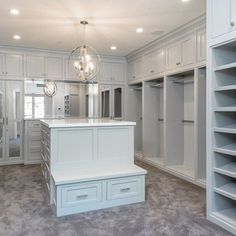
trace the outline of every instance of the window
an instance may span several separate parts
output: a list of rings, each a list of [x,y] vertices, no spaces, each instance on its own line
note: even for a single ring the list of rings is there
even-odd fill
[[[24,107],[25,105],[25,116],[32,116],[37,118],[44,117],[45,110],[44,101],[44,95],[32,94],[25,94]]]

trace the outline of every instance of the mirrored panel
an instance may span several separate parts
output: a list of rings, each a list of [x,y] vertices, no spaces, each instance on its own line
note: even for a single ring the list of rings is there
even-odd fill
[[[20,157],[21,153],[20,154],[21,146],[21,122],[18,122],[14,121],[16,122],[11,122],[9,123],[8,134],[8,139],[9,137],[8,143],[8,147],[9,151],[8,156],[10,158]]]
[[[47,82],[40,80],[26,80],[25,83],[24,106],[25,108],[25,117],[43,118],[48,117],[79,117],[83,118],[88,117],[98,117],[98,84],[94,83],[93,84],[89,84],[74,82],[56,82],[56,94],[51,97],[45,95],[44,91],[45,83]]]

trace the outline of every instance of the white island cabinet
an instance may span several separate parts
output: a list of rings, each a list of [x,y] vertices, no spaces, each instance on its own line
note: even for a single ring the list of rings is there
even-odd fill
[[[146,170],[134,165],[134,130],[135,122],[118,121],[106,119],[51,119],[49,120],[41,120],[42,134],[42,169],[51,203],[56,210],[57,216],[61,216],[71,214],[93,210],[134,203],[145,201],[145,178]]]

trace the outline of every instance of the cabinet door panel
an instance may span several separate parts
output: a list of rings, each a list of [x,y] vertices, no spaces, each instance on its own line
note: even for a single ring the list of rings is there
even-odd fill
[[[148,53],[150,54],[145,55],[143,59],[144,59],[143,62],[143,75],[146,76],[150,76],[152,72],[150,71],[154,70],[154,66],[155,67],[152,63],[153,63],[152,56],[153,58],[153,54],[152,53]]]
[[[230,30],[230,0],[212,0],[211,3],[211,10],[212,20],[211,18],[212,26],[212,38],[228,33]]]
[[[5,83],[4,81],[0,81],[0,161],[4,160],[5,158],[5,129],[4,125],[5,109]]]
[[[0,54],[0,75],[4,75],[5,73],[5,58],[4,54]]]
[[[128,78],[129,82],[133,82],[131,81],[135,80],[134,67],[134,62],[132,61],[133,62],[129,62],[128,65]]]
[[[26,76],[31,77],[44,77],[44,57],[42,56],[27,56],[26,61]]]
[[[61,58],[53,57],[45,57],[45,76],[49,78],[61,79],[62,77],[62,60]]]
[[[13,76],[23,76],[23,55],[11,54],[6,54],[5,57],[5,63],[6,75]]]
[[[234,24],[234,28],[232,29],[236,30],[236,0],[231,0],[231,24],[232,22]]]
[[[71,80],[78,80],[74,67],[74,61],[72,58],[69,62],[69,60],[65,60],[66,75],[66,79]]]
[[[125,65],[120,63],[114,63],[112,66],[112,81],[115,82],[124,82],[125,80]]]
[[[174,44],[173,44],[168,47],[167,48],[167,68],[168,70],[177,68],[177,67],[181,65],[181,46],[179,42]]]
[[[192,36],[187,37],[181,41],[181,48],[182,62],[182,66],[184,66],[192,64],[195,62],[195,35],[190,35]]]
[[[165,54],[164,50],[161,50],[154,52],[152,56],[152,61],[151,66],[152,64],[151,73],[155,73],[155,74],[164,72],[165,58]]]
[[[112,63],[101,63],[100,68],[100,74],[99,79],[100,81],[111,82],[112,80]]]
[[[205,29],[200,31],[197,34],[197,60],[198,62],[206,60],[206,31]]]
[[[134,68],[134,72],[135,80],[140,80],[142,78],[143,70],[143,62],[142,58],[138,58],[140,59],[135,60]]]

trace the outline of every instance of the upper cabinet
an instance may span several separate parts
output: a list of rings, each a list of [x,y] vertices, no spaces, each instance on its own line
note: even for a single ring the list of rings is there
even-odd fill
[[[32,77],[54,79],[58,80],[63,78],[62,70],[63,66],[63,62],[61,57],[39,56],[35,55],[27,55],[26,58],[26,76],[32,78]]]
[[[141,56],[140,58],[138,58],[134,60],[129,62],[128,65],[128,78],[129,82],[132,82],[141,80],[143,75],[143,61]]]
[[[102,62],[100,66],[99,79],[100,82],[117,83],[121,83],[125,82],[125,64],[123,63],[116,63],[106,62]]]
[[[0,74],[3,76],[9,76],[20,77],[24,76],[23,63],[23,55],[19,54],[8,54],[3,53],[1,54],[0,55]]]
[[[202,29],[197,32],[197,62],[201,62],[206,60],[206,29]]]
[[[236,0],[210,0],[209,2],[210,18],[211,18],[209,21],[211,25],[209,25],[211,41],[211,45],[217,44],[234,38],[236,37]]]
[[[180,68],[180,67],[184,67],[192,65],[195,63],[195,53],[196,49],[195,42],[195,34],[190,34],[192,35],[187,36],[181,40],[174,43],[166,47],[166,66],[167,70],[174,70]]]
[[[160,49],[158,50],[157,50],[148,54],[144,55],[143,60],[143,76],[149,78],[154,78],[160,74],[164,72],[165,66],[165,51],[164,49]]]

